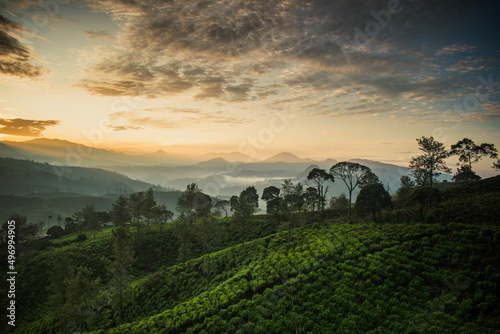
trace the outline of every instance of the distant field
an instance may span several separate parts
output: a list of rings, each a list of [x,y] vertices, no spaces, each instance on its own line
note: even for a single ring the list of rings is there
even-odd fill
[[[75,232],[68,235],[64,236],[63,237],[51,240],[52,243],[57,245],[75,241],[80,233],[79,232]],[[108,238],[112,231],[113,227],[114,226],[107,226],[96,232],[96,239],[99,238]],[[94,232],[89,230],[85,230],[81,233],[86,235],[88,239],[94,239]]]

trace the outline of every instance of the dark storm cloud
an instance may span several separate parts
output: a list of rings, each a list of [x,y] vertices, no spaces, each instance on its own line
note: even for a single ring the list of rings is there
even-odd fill
[[[25,78],[23,77],[33,78],[41,75],[44,70],[41,66],[34,65],[29,62],[31,55],[31,50],[19,40],[20,36],[25,32],[24,28],[20,25],[12,21],[0,14],[0,74],[9,75]]]
[[[8,119],[0,118],[0,133],[5,134],[18,136],[39,137],[41,136],[42,131],[46,130],[47,127],[57,125],[61,122],[57,120],[33,120],[17,118],[13,119]]]

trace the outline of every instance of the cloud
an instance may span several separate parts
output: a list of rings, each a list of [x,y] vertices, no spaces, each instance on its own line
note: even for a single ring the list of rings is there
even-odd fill
[[[464,44],[454,44],[450,45],[447,45],[440,48],[436,51],[436,55],[438,56],[447,55],[452,55],[458,53],[470,52],[476,50],[477,48],[476,46]]]
[[[113,125],[109,124],[105,126],[107,127],[114,131],[121,131],[138,130],[143,130],[144,128],[139,126],[123,125]]]
[[[22,36],[26,31],[22,26],[10,20],[1,14],[0,15],[0,74],[15,76],[23,78],[34,78],[40,76],[45,70],[43,67],[29,63],[29,61],[32,56],[32,52],[29,47],[22,43]]]
[[[238,117],[229,112],[219,111],[205,111],[197,109],[183,108],[176,108],[167,107],[163,108],[151,108],[126,112],[116,112],[108,115],[109,123],[108,127],[116,131],[131,130],[141,130],[144,128],[156,128],[165,129],[185,127],[186,124],[195,125],[218,124],[232,125],[243,124],[253,121],[247,118]]]
[[[4,9],[4,10],[8,11],[8,9],[23,9],[34,5],[40,2],[37,0],[3,0],[1,4],[0,3],[0,8]]]
[[[428,0],[391,2],[386,0],[362,1],[339,1],[321,0],[310,2],[299,0],[281,0],[259,1],[230,0],[222,2],[192,0],[188,6],[174,2],[130,0],[88,1],[92,8],[109,14],[119,23],[122,30],[118,35],[118,46],[104,50],[100,61],[87,69],[86,75],[75,85],[93,94],[107,96],[139,96],[149,98],[166,97],[187,92],[195,99],[211,99],[237,103],[246,101],[265,100],[264,105],[283,109],[282,101],[294,101],[299,106],[310,106],[305,113],[322,117],[368,117],[397,112],[410,103],[413,107],[427,110],[423,104],[426,100],[438,103],[446,97],[454,99],[474,87],[474,76],[465,77],[465,73],[472,74],[495,67],[499,58],[475,57],[479,49],[476,45],[459,41],[457,35],[449,34],[449,27],[460,24],[469,24],[468,15],[473,11],[481,8],[481,4],[453,0],[433,1]],[[359,94],[370,95],[369,101],[358,101]],[[355,99],[348,103],[339,103],[339,99]],[[390,4],[396,4],[396,8],[389,8]],[[475,58],[466,60],[463,55]]]
[[[5,134],[17,136],[40,137],[42,132],[46,130],[47,127],[57,125],[61,122],[57,120],[33,120],[17,118],[13,119],[8,119],[0,118],[0,133]]]
[[[83,79],[76,85],[94,94],[105,95],[147,95],[151,97],[167,96],[192,90],[195,98],[199,99],[214,98],[225,101],[241,102],[275,94],[275,90],[263,91],[262,85],[257,87],[251,79],[265,74],[277,64],[267,58],[253,59],[250,54],[254,52],[277,52],[295,43],[296,37],[289,35],[294,31],[300,33],[300,14],[291,8],[298,3],[275,2],[284,8],[277,8],[272,4],[261,2],[230,1],[226,4],[195,1],[189,6],[173,4],[163,5],[154,1],[145,3],[115,1],[93,2],[89,4],[127,22],[120,40],[121,48],[112,51],[113,55],[104,59],[101,63],[89,69],[87,78]],[[130,81],[145,81],[138,69],[147,70],[152,75],[143,90],[121,84]],[[117,76],[123,80],[115,80]],[[287,36],[282,35],[287,30]]]
[[[458,73],[462,73],[474,72],[478,73],[481,71],[489,71],[494,70],[499,67],[500,59],[491,57],[493,58],[477,57],[469,56],[464,58],[460,59],[452,64],[451,64],[445,68],[445,71]]]
[[[111,38],[111,35],[104,31],[100,31],[84,30],[86,31],[81,31],[82,35],[83,33],[87,38],[91,39],[102,38],[102,37],[107,38]]]

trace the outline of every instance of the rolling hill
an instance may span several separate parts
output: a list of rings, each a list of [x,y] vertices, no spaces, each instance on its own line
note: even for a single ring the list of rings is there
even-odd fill
[[[484,209],[498,202],[500,176],[471,184],[443,190],[443,202],[432,207],[435,223],[415,222],[411,216],[407,216],[408,222],[396,222],[387,215],[388,221],[343,223],[339,216],[319,224],[311,213],[298,226],[287,231],[286,221],[278,222],[268,216],[256,216],[249,221],[245,231],[230,218],[221,218],[213,222],[224,232],[211,251],[207,251],[202,237],[192,236],[189,255],[183,263],[178,260],[180,242],[175,233],[175,224],[153,227],[149,233],[134,231],[133,247],[136,259],[127,276],[121,316],[117,316],[116,296],[109,269],[115,258],[112,238],[109,230],[85,241],[68,240],[58,243],[45,240],[35,240],[31,245],[30,261],[26,266],[27,248],[20,253],[19,278],[16,293],[17,320],[15,333],[55,333],[83,331],[96,334],[111,333],[406,333],[498,333],[500,329],[500,294],[497,287],[500,276],[500,228],[497,209],[483,213]],[[71,279],[83,277],[61,269],[76,268],[76,273],[87,272],[99,288],[78,302],[86,311],[82,317],[80,313],[60,312],[65,297],[74,298],[66,289],[72,289]],[[13,332],[2,319],[4,333]],[[0,299],[5,303],[6,293]]]
[[[47,221],[48,216],[56,217],[57,215],[70,216],[76,211],[80,210],[88,204],[93,204],[98,211],[107,211],[111,209],[111,205],[115,198],[122,194],[127,195],[133,192],[143,191],[149,188],[154,188],[160,204],[166,204],[168,208],[176,213],[176,201],[181,192],[165,189],[145,182],[133,180],[117,173],[95,168],[71,167],[65,167],[36,162],[28,160],[21,160],[6,158],[0,158],[0,172],[3,177],[0,180],[0,218],[5,219],[16,213],[27,216],[30,222]]]
[[[26,160],[21,160],[6,158],[0,158],[0,168],[1,174],[7,176],[0,179],[0,194],[24,195],[38,192],[43,193],[50,193],[67,192],[91,195],[103,195],[109,193],[126,193],[143,190],[153,186],[145,182],[133,180],[117,173],[95,168],[73,167],[60,166]]]
[[[149,272],[142,266],[148,258],[155,259],[160,240],[157,235],[149,235],[143,242],[148,248],[140,254],[135,273],[142,275],[130,283],[125,303],[125,314],[119,324],[113,324],[106,300],[101,298],[91,321],[86,321],[87,330],[93,333],[303,333],[338,333],[417,332],[492,333],[499,328],[499,297],[495,282],[500,277],[498,248],[494,251],[500,231],[497,226],[457,224],[446,225],[404,224],[308,226],[294,230],[290,248],[287,247],[287,232],[281,232],[222,249],[211,254],[210,288],[207,289],[206,268],[207,254],[181,264],[174,264]],[[19,322],[15,333],[37,333],[58,332],[63,325],[61,316],[51,312],[42,301],[49,296],[45,293],[19,297],[19,302],[37,301]],[[106,260],[95,255],[109,253],[110,241],[103,236],[96,240],[90,240],[53,251],[53,256],[73,254],[70,261],[89,266],[99,273]],[[41,253],[31,271],[43,266],[50,270],[49,256]],[[33,273],[22,283],[21,289],[37,276]],[[69,321],[70,331],[78,331],[78,323]],[[99,294],[107,294],[108,288],[104,284]],[[167,231],[164,237],[171,241],[171,234]],[[48,279],[39,277],[39,284]],[[175,248],[166,248],[170,252],[175,252]]]

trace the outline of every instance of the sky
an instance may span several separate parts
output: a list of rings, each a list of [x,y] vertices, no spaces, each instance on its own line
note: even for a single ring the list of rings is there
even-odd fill
[[[0,141],[24,141],[40,137],[62,139],[91,146],[118,150],[151,152],[160,149],[173,154],[197,155],[210,152],[241,152],[261,159],[283,151],[315,159],[333,159],[363,158],[404,165],[418,150],[416,138],[432,136],[449,147],[464,137],[500,146],[500,30],[498,19],[500,6],[497,1],[404,1],[304,0],[228,1],[64,0],[3,0],[0,4]],[[486,170],[492,164],[490,159],[481,164]]]

